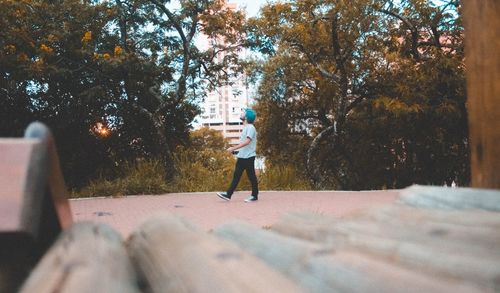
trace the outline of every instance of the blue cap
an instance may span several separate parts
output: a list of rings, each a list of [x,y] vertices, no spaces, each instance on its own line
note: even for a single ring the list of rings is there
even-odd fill
[[[256,117],[256,112],[254,110],[247,108],[243,111],[245,111],[245,119],[246,119],[248,123],[253,123],[255,121]]]

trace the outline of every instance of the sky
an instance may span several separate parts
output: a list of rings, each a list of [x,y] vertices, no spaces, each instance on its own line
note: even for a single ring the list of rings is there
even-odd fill
[[[246,7],[247,15],[249,17],[251,17],[256,16],[261,6],[267,3],[273,1],[267,0],[228,0],[229,3],[236,3],[238,7],[238,8],[242,8]],[[438,4],[442,4],[443,0],[432,0],[433,3]]]
[[[261,6],[267,3],[269,1],[265,0],[228,0],[229,3],[236,3],[238,7],[242,9],[246,6],[247,16],[250,17],[256,16]]]

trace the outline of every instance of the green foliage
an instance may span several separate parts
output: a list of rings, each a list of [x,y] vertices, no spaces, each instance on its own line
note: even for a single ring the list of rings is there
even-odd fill
[[[308,179],[300,173],[297,170],[296,166],[290,164],[285,166],[273,166],[267,169],[264,173],[259,176],[259,188],[265,190],[309,190],[313,189],[313,188]]]
[[[77,192],[73,191],[71,197],[91,197],[116,196],[146,194],[159,194],[169,192],[169,186],[166,184],[164,168],[159,160],[139,160],[133,163],[128,162],[118,167],[119,173],[119,177],[111,180],[101,176],[92,180],[88,185]]]
[[[173,184],[179,192],[209,191],[224,190],[228,187],[232,174],[234,168],[235,160],[225,149],[218,150],[204,149],[206,150],[183,149],[179,149],[176,154],[177,175]]]
[[[436,6],[425,0],[382,1],[376,0],[317,0],[276,2],[265,5],[260,16],[245,23],[242,13],[229,10],[221,0],[201,1],[178,1],[179,9],[169,10],[171,1],[54,1],[0,0],[0,105],[0,136],[20,136],[30,121],[39,120],[49,125],[55,134],[66,180],[71,188],[83,187],[92,177],[90,194],[156,193],[171,190],[224,190],[231,179],[234,159],[224,151],[226,144],[206,129],[189,136],[190,123],[199,112],[197,104],[202,98],[208,81],[210,88],[226,82],[242,69],[236,54],[243,44],[263,53],[267,59],[249,65],[252,77],[261,77],[257,109],[260,118],[256,125],[259,133],[259,149],[269,163],[269,170],[260,176],[262,187],[289,188],[294,180],[299,182],[297,188],[307,185],[300,175],[313,162],[323,188],[369,188],[402,187],[412,183],[437,184],[455,179],[463,186],[469,181],[468,150],[463,57],[463,29],[458,1]],[[208,49],[198,48],[193,40],[202,31],[213,41]],[[142,178],[138,171],[157,170],[161,164],[163,171]],[[239,187],[249,188],[245,177]],[[221,51],[225,57],[220,61],[216,58]],[[310,171],[308,176],[318,182]]]
[[[242,26],[243,14],[222,8],[223,1],[178,1],[180,9],[170,11],[167,1],[74,1],[20,1],[0,0],[0,76],[0,136],[21,136],[29,122],[36,120],[46,123],[54,131],[66,181],[70,187],[82,187],[101,170],[106,174],[114,174],[115,166],[144,157],[162,159],[168,180],[172,178],[174,167],[172,150],[187,141],[190,124],[199,111],[197,104],[203,96],[205,80],[214,85],[227,79],[227,72],[238,72],[236,54],[242,35],[237,28]],[[213,48],[205,50],[196,47],[194,35],[204,30],[213,38],[224,37],[229,43],[216,45],[217,51],[225,51],[227,58],[221,63],[216,60]],[[229,31],[219,19],[224,19],[234,29]],[[235,70],[222,71],[230,67]]]
[[[114,179],[109,179],[103,176],[94,179],[86,186],[78,190],[74,189],[69,196],[73,198],[118,196],[147,194],[148,195],[185,192],[205,192],[226,190],[230,183],[235,162],[234,158],[223,156],[211,160],[212,164],[203,162],[195,162],[188,152],[184,150],[176,154],[176,165],[179,170],[173,182],[167,183],[161,162],[157,160],[139,160],[133,163],[126,163],[118,167],[120,175]],[[307,179],[297,171],[294,165],[275,166],[258,175],[259,185],[259,190],[309,190],[314,189]],[[251,184],[244,173],[236,190],[251,190]],[[211,169],[214,163],[222,165],[221,169]]]
[[[183,146],[178,148],[175,154],[177,174],[173,181],[169,182],[165,181],[165,173],[160,160],[138,160],[132,163],[125,163],[117,167],[118,171],[113,180],[103,175],[91,181],[88,186],[72,193],[71,197],[113,196],[147,194],[162,194],[172,192],[185,192],[222,191],[227,189],[231,181],[236,161],[234,157],[226,151],[228,143],[219,132],[205,128],[190,133],[189,146]],[[310,184],[297,170],[292,164],[285,166],[272,166],[263,173],[258,175],[259,185],[260,190],[304,190],[311,189]],[[247,177],[244,173],[238,186],[238,190],[250,190],[251,186]]]
[[[332,0],[326,1],[312,0],[270,3],[262,8],[261,16],[249,21],[249,46],[268,56],[263,62],[252,64],[253,75],[261,77],[257,109],[261,116],[257,125],[259,136],[259,147],[271,164],[282,165],[293,162],[298,169],[305,170],[310,167],[308,174],[317,187],[354,189],[401,188],[413,183],[428,184],[441,184],[454,180],[465,186],[469,180],[468,136],[463,58],[463,29],[458,5],[433,6],[430,1],[381,1],[363,0],[349,1]]]

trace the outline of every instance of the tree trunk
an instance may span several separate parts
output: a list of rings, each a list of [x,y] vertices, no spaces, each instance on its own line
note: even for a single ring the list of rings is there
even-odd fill
[[[118,20],[120,31],[120,43],[123,48],[125,52],[129,52],[129,50],[127,44],[128,35],[127,32],[127,23],[123,6],[120,0],[115,0],[116,5],[118,8],[119,19]]]
[[[312,180],[315,185],[319,184],[322,180],[321,172],[320,167],[318,161],[313,158],[314,154],[317,150],[319,146],[320,142],[330,135],[336,138],[337,130],[335,121],[334,124],[328,127],[317,135],[313,140],[310,145],[307,152],[307,158],[306,163],[307,171],[311,180]],[[335,140],[333,142],[335,145]]]
[[[500,2],[496,0],[470,0],[465,2],[466,51],[468,108],[471,149],[471,168],[472,186],[483,188],[500,188],[500,126],[499,122],[500,114],[500,56],[498,52],[500,48]]]
[[[162,161],[165,172],[165,176],[168,181],[172,180],[174,176],[175,172],[175,164],[173,159],[173,155],[170,149],[166,135],[165,126],[163,122],[159,118],[153,119],[155,120],[154,123],[156,134],[157,139],[157,143],[155,149],[155,153]]]

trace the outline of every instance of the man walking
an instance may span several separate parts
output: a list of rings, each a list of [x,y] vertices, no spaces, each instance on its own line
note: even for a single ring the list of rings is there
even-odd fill
[[[255,172],[255,168],[254,165],[256,153],[257,132],[253,124],[256,117],[255,111],[248,109],[243,109],[240,119],[245,123],[240,138],[240,143],[237,145],[226,149],[231,153],[236,154],[237,160],[231,184],[227,192],[217,192],[217,195],[224,200],[229,201],[237,186],[243,172],[245,170],[252,186],[252,195],[245,200],[245,202],[253,202],[258,200],[258,184]]]

